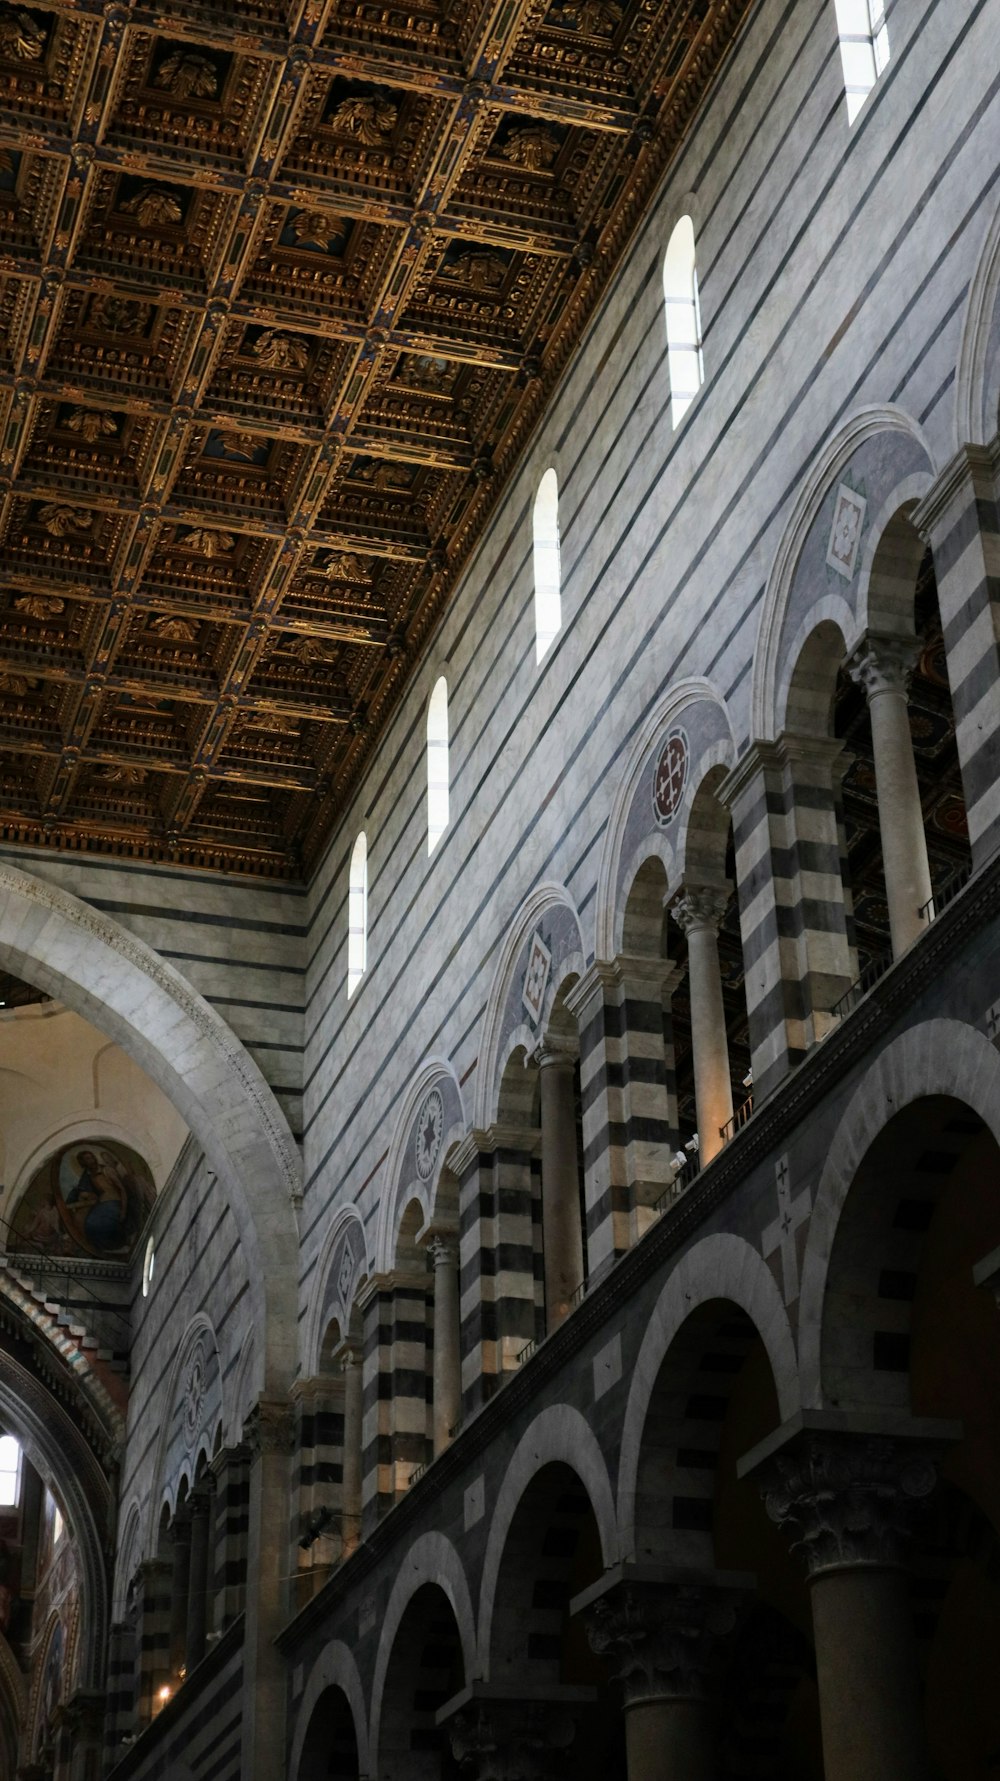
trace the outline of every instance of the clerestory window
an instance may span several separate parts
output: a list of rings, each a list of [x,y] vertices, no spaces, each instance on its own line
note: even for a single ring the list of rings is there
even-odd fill
[[[849,121],[851,125],[891,59],[885,0],[835,0]]]
[[[704,382],[704,368],[694,229],[691,217],[686,215],[676,224],[665,255],[663,277],[672,421],[676,429]]]

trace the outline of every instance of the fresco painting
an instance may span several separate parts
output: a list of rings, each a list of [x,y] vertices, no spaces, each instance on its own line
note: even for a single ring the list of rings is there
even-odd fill
[[[14,1211],[9,1241],[9,1249],[59,1255],[125,1260],[131,1256],[156,1194],[148,1167],[137,1153],[114,1141],[89,1139],[66,1145],[45,1161],[33,1177]]]

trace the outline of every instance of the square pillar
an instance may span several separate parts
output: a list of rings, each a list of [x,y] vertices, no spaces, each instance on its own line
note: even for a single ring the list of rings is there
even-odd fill
[[[838,741],[785,734],[773,743],[757,743],[748,750],[720,788],[719,795],[733,812],[742,941],[755,1096],[758,1102],[834,1025],[833,1007],[858,975],[843,880],[841,780],[847,761]]]
[[[990,857],[1000,842],[1000,502],[998,498],[999,440],[989,448],[964,445],[911,515],[914,524],[932,547],[973,863],[975,867]]]

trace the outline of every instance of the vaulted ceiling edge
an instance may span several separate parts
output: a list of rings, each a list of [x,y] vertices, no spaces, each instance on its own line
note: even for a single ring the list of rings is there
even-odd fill
[[[231,0],[164,0],[158,5],[81,3],[0,8],[0,838],[21,843],[297,879],[309,873],[657,183],[677,149],[752,0]]]

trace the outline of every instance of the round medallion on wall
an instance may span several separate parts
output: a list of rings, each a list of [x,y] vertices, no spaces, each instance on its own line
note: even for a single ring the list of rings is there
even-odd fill
[[[417,1119],[415,1145],[417,1174],[424,1181],[429,1179],[437,1161],[443,1133],[444,1111],[442,1097],[437,1089],[431,1089],[425,1097]]]
[[[680,807],[686,783],[689,759],[689,744],[684,730],[676,729],[668,735],[654,770],[652,789],[653,817],[660,828],[666,828],[672,823]]]
[[[204,1358],[199,1347],[191,1359],[185,1393],[184,1412],[184,1431],[187,1442],[192,1442],[198,1432],[201,1423],[206,1387]]]

